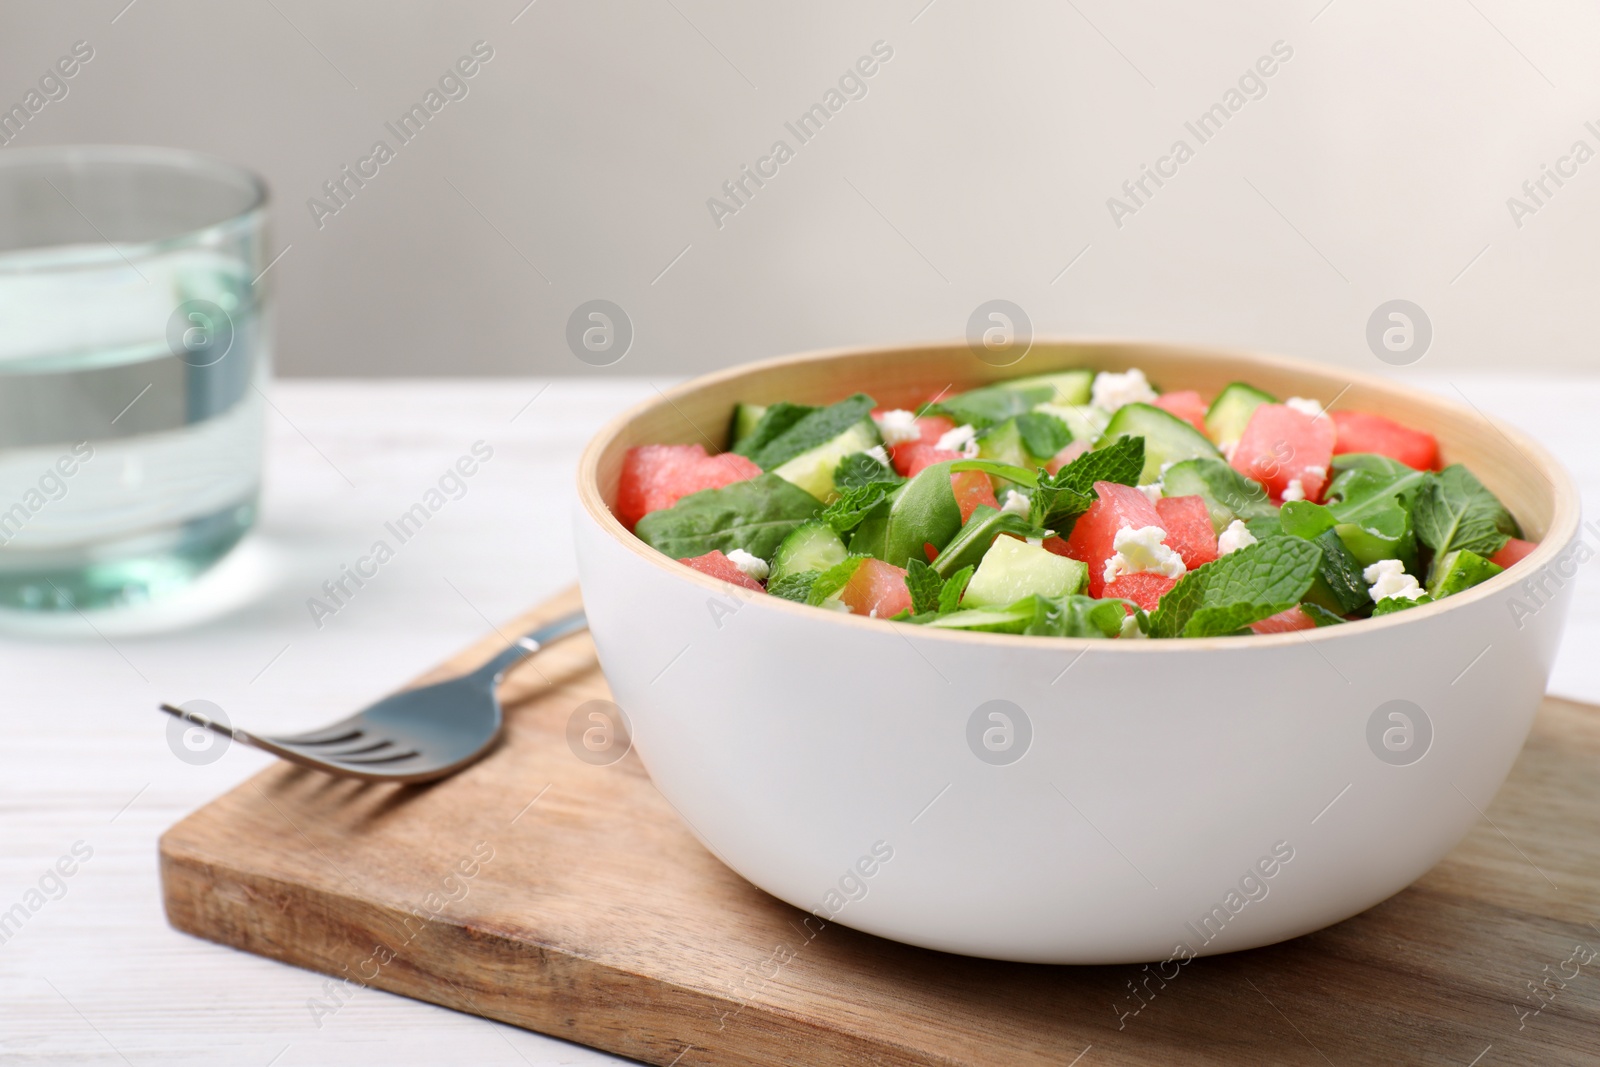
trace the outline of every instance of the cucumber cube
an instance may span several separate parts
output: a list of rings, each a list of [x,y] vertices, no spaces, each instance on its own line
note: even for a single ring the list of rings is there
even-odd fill
[[[1079,561],[1056,555],[1041,547],[1007,536],[1001,536],[989,547],[967,587],[962,604],[970,608],[1003,608],[1031,594],[1049,597],[1059,597],[1082,592],[1087,585],[1088,575],[1087,565]]]

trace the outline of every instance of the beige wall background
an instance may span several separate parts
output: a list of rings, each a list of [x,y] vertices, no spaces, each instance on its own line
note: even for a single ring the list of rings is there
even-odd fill
[[[807,347],[961,335],[976,305],[1000,297],[1022,307],[1038,332],[1136,335],[1265,348],[1372,367],[1366,324],[1380,303],[1406,298],[1425,310],[1435,338],[1417,368],[1592,369],[1599,314],[1600,157],[1600,122],[1600,12],[1590,3],[1495,0],[1184,2],[1177,0],[911,0],[778,4],[707,0],[500,0],[477,3],[145,0],[0,6],[0,104],[10,107],[80,39],[95,56],[2,150],[68,142],[156,143],[200,149],[259,170],[274,189],[278,363],[284,375],[593,374],[567,347],[566,322],[580,303],[602,297],[625,309],[635,336],[626,357],[603,373],[671,376]],[[388,129],[480,42],[493,53],[471,78],[445,82],[437,114],[405,145]],[[706,203],[781,141],[794,151],[736,213],[716,219]],[[334,214],[307,206],[381,140],[394,152]],[[879,41],[893,56],[831,99],[826,94]],[[823,130],[803,145],[784,123],[837,101]],[[1217,103],[1229,117],[1204,143],[1185,126]],[[1124,193],[1146,165],[1167,170],[1164,184]],[[1182,139],[1193,156],[1161,162]]]

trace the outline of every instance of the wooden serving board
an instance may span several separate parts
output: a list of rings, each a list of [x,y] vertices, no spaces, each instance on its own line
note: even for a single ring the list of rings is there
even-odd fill
[[[1600,709],[1548,699],[1508,784],[1465,843],[1413,887],[1347,923],[1279,946],[1190,962],[1170,980],[1137,966],[1073,967],[1003,964],[915,949],[816,921],[747,884],[702,848],[654,788],[635,754],[601,767],[578,760],[567,743],[568,719],[579,703],[608,695],[586,635],[553,646],[507,678],[508,737],[492,757],[433,787],[372,786],[279,764],[191,815],[166,833],[159,844],[166,911],[174,927],[246,951],[659,1064],[959,1064],[1050,1065],[1217,1064],[1595,1064],[1600,1049]],[[427,681],[458,672],[504,646],[495,637],[436,670]],[[520,619],[516,633],[578,605],[574,590]],[[350,991],[333,982],[324,1002],[331,1012]]]

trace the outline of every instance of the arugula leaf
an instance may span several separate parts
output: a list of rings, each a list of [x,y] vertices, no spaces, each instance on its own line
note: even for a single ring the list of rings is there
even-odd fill
[[[1318,628],[1331,625],[1343,624],[1346,620],[1341,616],[1320,605],[1312,603],[1301,603],[1300,608],[1307,616],[1311,618]]]
[[[1352,470],[1364,470],[1391,480],[1399,479],[1416,472],[1416,469],[1393,458],[1379,453],[1345,453],[1334,456],[1331,462],[1332,469],[1341,472]]]
[[[968,564],[977,565],[999,534],[1010,533],[1022,538],[1042,538],[1048,532],[1037,528],[1016,514],[1005,512],[980,504],[975,507],[967,521],[938,553],[931,565],[940,575],[947,575]]]
[[[823,510],[819,517],[841,535],[854,529],[880,508],[897,487],[895,482],[874,482],[845,490],[840,497]]]
[[[768,585],[766,589],[768,594],[800,603],[807,603],[811,590],[819,575],[814,569],[787,575]]]
[[[1122,621],[1126,614],[1125,601],[1118,599],[1099,599],[1077,594],[1070,594],[1059,598],[1035,597],[1036,613],[1032,622],[1023,630],[1024,634],[1042,636],[1103,638],[1120,636]]]
[[[1031,489],[1036,485],[1037,479],[1035,472],[1014,465],[991,459],[981,458],[973,458],[950,461],[950,472],[980,471],[1018,484]]]
[[[1387,457],[1370,454],[1348,454],[1335,457],[1333,465],[1340,472],[1329,486],[1326,494],[1329,508],[1339,521],[1363,524],[1371,516],[1391,511],[1397,506],[1408,509],[1415,495],[1431,478],[1428,472],[1418,471]]]
[[[867,417],[876,404],[868,395],[858,393],[828,407],[806,411],[780,432],[769,436],[757,445],[742,444],[741,448],[750,447],[744,454],[765,471],[769,471],[796,457],[831,440]],[[769,420],[780,405],[774,405],[762,418],[751,435],[752,439],[762,437]],[[792,404],[783,417],[793,418]]]
[[[1065,448],[1073,439],[1071,431],[1065,422],[1056,416],[1042,412],[1030,411],[1014,417],[1024,447],[1030,455],[1042,459],[1049,459]]]
[[[1029,597],[1002,608],[964,609],[942,614],[927,620],[925,624],[938,629],[952,629],[1019,634],[1036,619],[1037,611],[1033,601],[1037,598]]]
[[[1205,637],[1231,634],[1296,605],[1310,588],[1317,574],[1323,551],[1315,544],[1297,537],[1281,536],[1246,547],[1186,573],[1171,591],[1163,596],[1149,623],[1152,637]]]
[[[1326,507],[1307,501],[1290,501],[1284,503],[1279,514],[1281,529],[1287,534],[1309,540],[1313,539],[1336,526],[1338,521]]]
[[[933,406],[932,410],[947,415],[956,421],[957,425],[967,424],[981,430],[1032,410],[1036,405],[1054,399],[1055,390],[1048,386],[1018,389],[998,385],[977,388],[948,398]]]
[[[1336,456],[1332,464],[1339,472],[1327,491],[1328,509],[1339,522],[1338,530],[1342,539],[1359,560],[1369,564],[1381,558],[1399,558],[1409,571],[1416,571],[1419,563],[1413,519],[1414,502],[1433,476],[1428,472],[1415,470],[1386,456],[1362,453]]]
[[[939,611],[941,593],[945,582],[925,561],[910,559],[907,566],[906,584],[912,599],[911,612],[916,615]]]
[[[852,555],[839,563],[818,574],[811,586],[806,601],[810,605],[818,607],[845,587],[867,556]]]
[[[958,610],[960,601],[975,570],[973,566],[969,565],[955,572],[945,579],[939,593],[937,609],[940,614],[946,614]]]
[[[892,487],[904,480],[891,468],[865,452],[857,452],[847,456],[836,466],[833,477],[835,488],[840,491],[876,483],[886,483]]]
[[[773,474],[763,474],[753,479],[689,494],[668,508],[654,511],[639,519],[634,532],[643,542],[675,559],[693,558],[718,549],[726,554],[740,548],[762,559],[769,559],[787,534],[815,515],[821,506],[814,496]]]
[[[1030,498],[1029,520],[1034,526],[1055,531],[1060,536],[1067,537],[1077,517],[1087,511],[1097,498],[1092,485],[1099,480],[1134,486],[1144,464],[1144,441],[1142,437],[1121,437],[1102,449],[1086,452],[1069,463],[1052,476],[1041,468],[1038,475],[1038,486]]]
[[[810,406],[781,401],[768,407],[749,434],[735,445],[732,451],[749,458],[799,421],[817,409]]]
[[[1430,479],[1417,495],[1413,513],[1418,537],[1439,556],[1455,550],[1469,550],[1487,558],[1503,548],[1508,538],[1521,532],[1515,520],[1497,498],[1460,464],[1453,464]]]

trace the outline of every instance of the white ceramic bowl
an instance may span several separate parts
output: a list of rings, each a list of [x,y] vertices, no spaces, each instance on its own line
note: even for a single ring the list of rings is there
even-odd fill
[[[753,364],[693,381],[618,418],[590,444],[581,462],[577,538],[583,595],[604,671],[655,784],[714,854],[758,887],[828,921],[928,948],[1017,961],[1068,963],[1146,962],[1268,945],[1356,915],[1406,886],[1442,858],[1482,815],[1516,759],[1542,695],[1563,625],[1579,528],[1578,495],[1569,475],[1537,443],[1466,408],[1371,377],[1270,357],[1118,342],[1036,343],[1022,365],[998,371],[960,345],[820,353]],[[1448,600],[1375,620],[1299,633],[1205,640],[1095,641],[944,632],[823,611],[729,588],[657,553],[632,537],[606,510],[627,447],[657,442],[721,445],[733,400],[829,402],[859,388],[885,404],[912,405],[939,389],[1067,367],[1142,368],[1164,388],[1213,391],[1238,378],[1281,395],[1304,395],[1401,418],[1438,434],[1447,461],[1464,461],[1511,508],[1541,547],[1513,570]],[[983,729],[1005,729],[989,701],[1013,704],[1011,747],[984,760]]]

